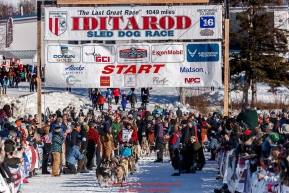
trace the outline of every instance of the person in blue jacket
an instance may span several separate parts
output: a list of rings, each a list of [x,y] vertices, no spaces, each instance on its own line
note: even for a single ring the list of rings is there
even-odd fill
[[[121,102],[123,110],[124,111],[125,111],[127,103],[127,101],[124,97]]]
[[[56,126],[62,127],[61,128],[61,132],[60,130],[61,137],[64,132],[65,134],[66,129],[65,124],[64,126],[63,119],[60,117],[58,117],[56,121],[55,121],[51,124],[49,132],[53,132]]]
[[[7,89],[8,81],[9,80],[7,76],[4,76],[3,81],[3,85],[2,94],[6,94]]]
[[[73,146],[68,154],[67,158],[66,159],[66,165],[67,167],[63,169],[63,173],[66,174],[76,174],[77,172],[75,165],[76,165],[77,161],[82,159],[84,158],[84,154],[81,153],[80,150],[82,142],[81,140],[77,140],[76,145]]]

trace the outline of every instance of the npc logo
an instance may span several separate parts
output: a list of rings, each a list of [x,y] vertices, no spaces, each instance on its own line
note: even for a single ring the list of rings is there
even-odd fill
[[[188,44],[187,47],[187,61],[190,62],[216,62],[220,60],[220,57],[219,44]]]
[[[50,11],[49,14],[49,29],[54,35],[59,36],[63,34],[67,29],[67,12],[65,11]]]

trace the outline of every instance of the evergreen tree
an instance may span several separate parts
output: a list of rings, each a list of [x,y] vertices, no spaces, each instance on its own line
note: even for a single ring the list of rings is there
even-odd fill
[[[231,74],[239,73],[245,70],[246,76],[245,74],[244,94],[243,99],[248,102],[248,91],[251,85],[252,93],[252,105],[256,104],[257,98],[257,82],[262,82],[267,83],[272,87],[278,87],[281,85],[288,85],[286,76],[289,69],[289,63],[283,60],[287,51],[287,44],[286,29],[282,29],[282,25],[278,26],[274,26],[274,16],[270,17],[268,4],[278,5],[278,2],[270,0],[265,2],[261,0],[252,0],[247,2],[248,7],[244,8],[244,11],[236,14],[236,19],[239,24],[238,28],[234,33],[230,34],[231,39],[230,46],[238,47],[241,52],[230,55],[232,59],[230,62]],[[230,25],[236,25],[234,22]],[[289,21],[285,20],[284,23]]]

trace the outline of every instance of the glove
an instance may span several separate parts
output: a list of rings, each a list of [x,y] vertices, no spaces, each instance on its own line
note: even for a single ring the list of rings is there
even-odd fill
[[[10,178],[6,178],[6,182],[9,184],[10,183],[14,183],[15,181],[14,177],[11,176]]]

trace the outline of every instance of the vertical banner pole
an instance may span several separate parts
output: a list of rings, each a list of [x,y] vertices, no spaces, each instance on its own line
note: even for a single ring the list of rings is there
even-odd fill
[[[37,1],[37,75],[38,79],[37,84],[37,104],[38,120],[39,126],[42,127],[42,111],[41,104],[42,106],[41,95],[42,91],[41,74],[41,47],[41,25],[42,7],[42,3],[41,1]]]
[[[225,19],[225,47],[224,58],[225,56],[224,65],[224,116],[228,116],[229,100],[229,19]]]

